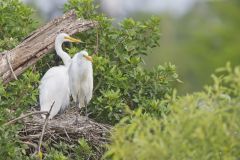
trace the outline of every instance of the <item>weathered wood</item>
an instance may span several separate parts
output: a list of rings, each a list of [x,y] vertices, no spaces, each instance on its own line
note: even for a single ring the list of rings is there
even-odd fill
[[[9,56],[9,61],[11,65],[16,76],[20,75],[22,73],[30,66],[34,64],[46,54],[51,51],[54,47],[54,42],[55,38],[58,33],[63,32],[72,35],[78,32],[82,32],[94,27],[97,25],[97,22],[86,20],[77,19],[75,12],[73,10],[54,20],[41,27],[32,33],[27,37],[17,46],[13,49],[2,53],[0,53],[0,78],[4,84],[14,79],[14,77],[10,69],[7,58],[7,53]]]

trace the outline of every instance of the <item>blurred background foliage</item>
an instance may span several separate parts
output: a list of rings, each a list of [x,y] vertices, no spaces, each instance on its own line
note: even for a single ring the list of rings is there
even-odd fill
[[[240,4],[238,0],[229,0],[227,1],[211,1],[197,2],[184,16],[176,17],[169,15],[162,16],[161,23],[161,28],[162,34],[160,42],[161,46],[153,50],[153,54],[150,54],[146,59],[147,64],[146,67],[150,68],[157,64],[167,62],[169,61],[177,66],[177,71],[179,74],[181,80],[185,83],[179,86],[179,92],[182,94],[190,93],[202,89],[205,84],[209,84],[211,80],[210,76],[216,68],[223,66],[228,61],[235,65],[240,63],[240,47],[239,43],[240,39],[240,16]]]

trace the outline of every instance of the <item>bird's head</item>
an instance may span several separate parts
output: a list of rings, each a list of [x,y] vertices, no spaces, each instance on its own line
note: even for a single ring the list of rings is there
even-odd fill
[[[81,42],[81,40],[77,39],[74,38],[69,36],[69,35],[65,33],[61,33],[57,35],[56,40],[57,41],[62,42],[60,43],[67,42]]]
[[[79,51],[78,56],[81,60],[82,59],[92,62],[93,61],[91,56],[89,56],[87,51],[84,50],[80,52]]]

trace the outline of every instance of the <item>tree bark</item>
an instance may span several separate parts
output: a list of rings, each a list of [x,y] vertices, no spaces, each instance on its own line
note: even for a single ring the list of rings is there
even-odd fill
[[[44,55],[53,50],[54,46],[54,41],[57,34],[63,32],[72,35],[78,32],[82,32],[94,27],[98,24],[94,21],[82,20],[78,19],[74,11],[72,10],[62,16],[62,17],[55,19],[33,32],[28,36],[17,46],[14,49],[0,53],[0,78],[3,82],[5,84],[14,79],[14,75],[15,74],[17,76],[24,72],[28,67],[34,64],[44,56]],[[13,74],[11,70],[11,66],[14,73]]]

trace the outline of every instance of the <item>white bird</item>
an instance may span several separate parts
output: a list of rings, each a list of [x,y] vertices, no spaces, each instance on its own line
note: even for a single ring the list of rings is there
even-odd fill
[[[70,91],[73,98],[74,102],[78,103],[79,107],[79,108],[86,107],[87,110],[87,106],[86,106],[90,101],[92,97],[93,85],[93,76],[92,61],[92,57],[88,55],[87,51],[82,51],[80,52],[75,54],[70,65],[68,70],[69,76],[69,81]]]
[[[70,98],[69,79],[68,74],[68,68],[71,62],[71,58],[62,48],[62,44],[65,42],[80,42],[80,40],[75,39],[64,33],[59,33],[61,34],[58,34],[55,40],[55,49],[57,54],[63,61],[64,65],[62,65],[50,68],[45,74],[41,80],[39,88],[40,92],[39,98],[40,104],[40,110],[43,111],[47,111],[49,112],[52,105],[52,109],[48,119],[52,119],[59,111],[63,111],[69,104]],[[45,118],[45,115],[42,116]]]

